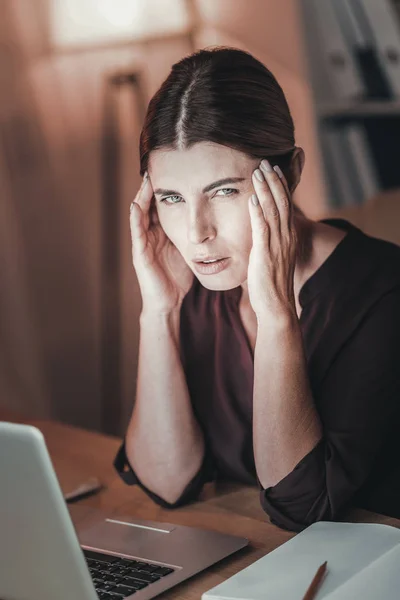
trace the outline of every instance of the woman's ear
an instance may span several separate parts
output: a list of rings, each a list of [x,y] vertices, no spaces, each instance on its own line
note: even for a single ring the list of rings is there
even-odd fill
[[[296,147],[291,160],[290,169],[291,181],[292,183],[290,191],[292,195],[300,181],[305,161],[305,153],[301,147]]]

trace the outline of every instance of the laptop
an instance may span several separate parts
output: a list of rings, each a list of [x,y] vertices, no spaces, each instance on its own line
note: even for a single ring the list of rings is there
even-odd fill
[[[101,516],[77,535],[71,519],[42,434],[35,426],[0,422],[0,600],[119,600],[123,599],[148,600],[169,589],[249,544],[247,539],[206,530],[160,522],[147,521],[126,516]]]

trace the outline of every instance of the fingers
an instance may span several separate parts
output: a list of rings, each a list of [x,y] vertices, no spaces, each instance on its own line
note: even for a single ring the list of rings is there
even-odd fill
[[[278,165],[274,165],[273,169],[278,175],[285,189],[287,196],[290,197],[290,192],[289,187],[286,180],[284,175],[282,171]]]
[[[275,165],[273,168],[278,175],[283,186],[285,191],[286,198],[280,206],[287,206],[287,211],[285,211],[281,217],[281,221],[287,224],[289,230],[293,229],[293,205],[290,191],[289,186],[283,173],[279,166]]]
[[[147,243],[147,232],[143,224],[144,216],[139,204],[136,200],[132,202],[130,209],[130,226],[132,246],[132,259],[134,264],[137,257],[144,254]]]
[[[151,201],[153,196],[153,191],[147,170],[143,177],[141,185],[135,197],[134,202],[138,204],[142,212],[143,216],[143,226],[146,230],[149,228],[150,218],[149,212],[150,212]]]
[[[266,247],[270,250],[270,236],[271,230],[265,219],[262,208],[259,202],[257,195],[253,194],[249,199],[249,208],[253,242],[253,246],[260,245]]]
[[[143,177],[141,185],[137,194],[134,201],[138,203],[142,210],[144,214],[148,213],[153,195],[153,190],[147,170]]]
[[[266,180],[266,174],[264,169],[257,168],[253,173],[252,180],[253,180],[253,184],[259,203],[257,215],[265,218],[257,219],[257,230],[261,236],[259,239],[264,238],[269,244],[275,244],[278,240],[280,236],[280,215],[270,187]],[[279,176],[274,172],[273,172],[276,177]]]
[[[286,237],[289,233],[291,225],[291,208],[290,195],[286,186],[282,172],[278,166],[277,170],[273,169],[268,161],[265,159],[260,163],[260,168],[255,170],[253,174],[253,184],[258,198],[267,224],[270,228],[271,242],[273,238]]]

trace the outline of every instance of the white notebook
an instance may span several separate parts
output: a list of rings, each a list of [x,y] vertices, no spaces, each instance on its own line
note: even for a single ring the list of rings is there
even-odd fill
[[[324,561],[328,561],[326,574],[314,600],[354,600],[360,598],[364,600],[398,600],[400,596],[400,530],[392,526],[377,524],[341,523],[321,521],[310,526],[282,545],[232,577],[202,595],[202,600],[301,600],[309,586],[318,568]]]

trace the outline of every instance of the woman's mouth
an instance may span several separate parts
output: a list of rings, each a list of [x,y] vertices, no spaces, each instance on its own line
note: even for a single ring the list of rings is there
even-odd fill
[[[206,262],[199,262],[193,261],[194,266],[196,271],[201,274],[215,274],[220,272],[225,269],[228,265],[230,259],[228,257],[226,258],[219,259],[214,262],[204,263]]]

